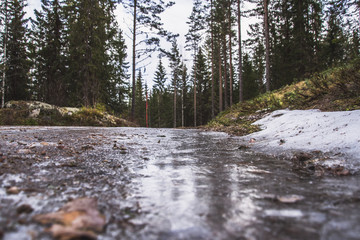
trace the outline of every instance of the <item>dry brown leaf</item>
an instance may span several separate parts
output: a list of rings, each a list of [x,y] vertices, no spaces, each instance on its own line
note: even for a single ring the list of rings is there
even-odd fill
[[[288,195],[284,196],[277,196],[277,200],[280,202],[285,203],[295,203],[304,199],[304,197],[303,196],[295,195]]]
[[[90,231],[77,230],[72,227],[63,226],[58,224],[54,224],[53,226],[47,229],[46,230],[46,231],[51,233],[54,237],[60,240],[70,240],[79,239],[96,240],[98,236],[94,233]]]
[[[48,231],[52,233],[54,237],[64,240],[71,239],[79,239],[82,237],[89,237],[86,239],[96,239],[96,235],[95,232],[101,232],[103,229],[106,223],[105,217],[98,211],[97,207],[97,200],[93,198],[80,198],[69,202],[62,207],[59,211],[52,213],[37,215],[34,219],[38,222],[42,224],[49,224],[53,223],[54,225],[46,231]],[[95,236],[95,238],[91,237]]]

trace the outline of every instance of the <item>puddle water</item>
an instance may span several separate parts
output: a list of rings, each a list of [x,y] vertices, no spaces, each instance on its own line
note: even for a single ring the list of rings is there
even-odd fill
[[[292,171],[292,164],[288,160],[272,158],[238,149],[239,145],[238,139],[223,133],[205,132],[196,130],[146,129],[127,128],[43,127],[0,127],[0,223],[0,232],[5,240],[15,239],[51,239],[50,235],[43,232],[44,227],[33,221],[33,217],[38,214],[56,211],[69,200],[84,196],[97,198],[100,211],[106,216],[107,224],[105,231],[99,235],[98,239],[279,239],[359,239],[360,233],[360,197],[359,176],[336,177],[326,176],[321,178]],[[28,214],[17,214],[18,206],[25,203],[30,204],[34,211]],[[22,191],[18,194],[12,195],[5,193],[10,186],[16,186]]]

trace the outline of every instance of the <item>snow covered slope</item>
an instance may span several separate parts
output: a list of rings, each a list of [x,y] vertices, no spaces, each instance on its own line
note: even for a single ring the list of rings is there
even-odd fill
[[[341,156],[344,165],[351,165],[352,168],[360,168],[360,110],[339,112],[322,112],[318,110],[279,110],[272,113],[268,116],[254,123],[260,125],[263,130],[244,137],[246,141],[254,142],[253,146],[261,151],[269,153],[277,153],[292,150],[301,150],[308,151],[319,150],[326,153],[328,152],[335,156]]]

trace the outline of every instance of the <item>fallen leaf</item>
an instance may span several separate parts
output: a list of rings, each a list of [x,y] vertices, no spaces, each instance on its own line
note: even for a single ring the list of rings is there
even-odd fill
[[[299,152],[295,154],[294,155],[292,159],[292,160],[296,160],[300,162],[302,162],[312,159],[314,156],[312,154],[305,152]]]
[[[20,189],[18,187],[14,186],[9,188],[6,190],[7,195],[8,194],[14,194],[15,195],[20,193]]]
[[[29,149],[19,149],[17,152],[17,153],[22,154],[30,154],[33,152]]]
[[[299,195],[288,195],[284,196],[277,196],[276,198],[279,202],[284,203],[295,203],[300,201],[304,199],[304,197]]]
[[[62,207],[59,211],[52,213],[38,215],[34,217],[34,220],[42,224],[55,224],[46,231],[50,232],[56,238],[63,240],[78,239],[96,239],[96,233],[103,231],[103,229],[106,223],[105,217],[98,211],[97,206],[97,200],[93,198],[80,198],[69,202]]]
[[[94,233],[90,231],[86,231],[75,229],[71,227],[63,226],[58,224],[54,224],[53,226],[47,229],[46,230],[46,231],[51,233],[54,237],[60,240],[73,240],[77,239],[96,240],[98,236]]]
[[[336,168],[332,169],[331,169],[333,173],[334,174],[338,176],[347,176],[351,174],[349,170],[344,168],[343,166],[337,166]]]
[[[240,150],[245,150],[249,149],[249,146],[245,145],[241,145],[237,148]]]
[[[94,147],[90,145],[85,145],[84,147],[83,145],[81,149],[86,151],[89,150],[94,150]]]

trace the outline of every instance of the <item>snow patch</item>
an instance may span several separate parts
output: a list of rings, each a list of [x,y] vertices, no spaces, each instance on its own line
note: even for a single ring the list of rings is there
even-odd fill
[[[262,119],[255,122],[256,125],[260,125],[262,131],[254,133],[244,137],[245,140],[255,139],[254,147],[260,148],[263,152],[278,152],[291,150],[312,151],[321,151],[326,153],[330,153],[334,156],[340,156],[346,159],[346,164],[350,164],[354,168],[360,169],[360,110],[337,112],[322,112],[319,110],[290,110],[286,109],[275,111]]]

